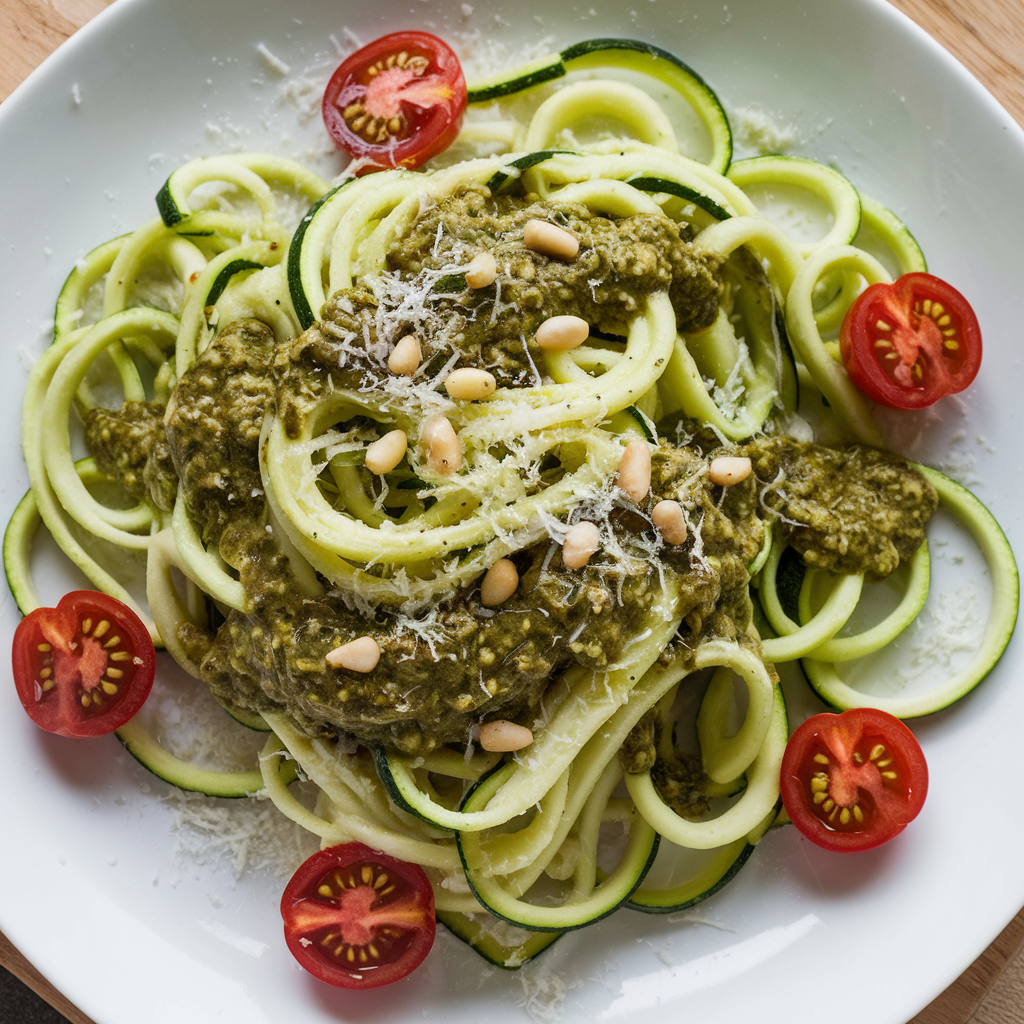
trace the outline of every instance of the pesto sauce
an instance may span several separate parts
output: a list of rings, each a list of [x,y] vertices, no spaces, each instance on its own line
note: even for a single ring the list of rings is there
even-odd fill
[[[763,493],[764,506],[775,518],[779,536],[799,551],[808,565],[843,574],[864,573],[874,578],[885,578],[913,554],[925,539],[925,528],[937,508],[938,498],[933,486],[903,460],[889,452],[858,445],[827,449],[787,438],[755,440],[742,451],[752,459],[753,472],[767,485]]]
[[[621,654],[667,574],[681,592],[683,623],[664,658],[684,657],[711,635],[753,644],[746,631],[751,618],[748,566],[762,545],[764,514],[791,515],[780,487],[762,496],[756,477],[725,492],[709,484],[704,470],[714,441],[673,444],[663,438],[653,456],[651,501],[640,510],[623,505],[611,518],[626,559],[613,573],[600,553],[584,569],[567,570],[556,545],[542,544],[513,556],[522,579],[516,594],[496,610],[480,606],[477,588],[451,594],[415,633],[385,608],[369,619],[334,591],[315,598],[303,592],[269,523],[258,465],[259,434],[266,412],[274,408],[293,438],[328,389],[361,390],[371,398],[384,377],[390,343],[415,326],[429,365],[441,365],[456,351],[461,365],[486,367],[507,384],[537,383],[530,339],[537,324],[552,314],[573,312],[611,334],[623,333],[646,294],[668,288],[681,326],[689,331],[712,322],[718,305],[716,268],[679,226],[664,218],[640,216],[612,222],[576,205],[492,196],[473,186],[428,210],[387,254],[392,283],[433,279],[457,255],[464,259],[473,248],[493,250],[499,262],[499,281],[487,288],[431,293],[427,319],[397,325],[395,338],[379,337],[380,312],[396,317],[400,302],[388,288],[357,286],[332,296],[319,323],[293,341],[278,343],[269,328],[253,319],[236,322],[220,332],[179,381],[167,409],[128,402],[120,412],[95,411],[87,421],[86,440],[102,468],[138,497],[168,509],[178,486],[205,540],[238,572],[248,607],[207,628],[186,624],[178,637],[216,696],[225,703],[253,711],[285,711],[307,735],[346,735],[419,754],[446,743],[465,745],[476,723],[502,717],[530,724],[547,688],[572,665],[601,669]],[[782,468],[790,481],[805,481],[808,501],[826,480],[837,493],[858,472],[886,481],[892,545],[899,558],[912,540],[928,497],[911,474],[890,467],[879,478],[871,457],[849,457],[840,465],[822,449],[793,447],[781,438],[748,446],[762,484]],[[582,243],[580,256],[569,265],[523,249],[520,228],[530,216],[552,220],[576,232]],[[681,501],[694,525],[687,543],[651,554],[655,535],[645,514],[662,497]],[[383,652],[375,671],[362,675],[327,668],[324,655],[352,638],[369,634]],[[857,499],[842,533],[859,536],[875,531],[876,509]],[[364,416],[336,425],[362,440],[391,428]],[[804,551],[827,552],[843,546],[811,516],[815,540]],[[637,737],[633,753],[646,764],[651,745]]]

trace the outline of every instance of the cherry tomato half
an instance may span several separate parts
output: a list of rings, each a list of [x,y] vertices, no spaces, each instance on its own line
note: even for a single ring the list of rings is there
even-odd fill
[[[399,167],[415,168],[450,145],[458,134],[467,101],[467,87],[457,56],[443,41],[425,32],[410,31],[385,35],[348,57],[334,72],[325,91],[322,108],[325,125],[337,144],[355,157],[369,162],[356,173]]]
[[[841,358],[853,383],[862,393],[879,404],[898,409],[918,409],[930,406],[945,396],[962,391],[970,385],[979,370],[982,354],[981,331],[972,307],[960,293],[945,281],[926,273],[910,273],[899,278],[892,284],[872,284],[857,298],[846,314],[840,333]]]
[[[862,707],[839,714],[819,714],[807,720],[791,735],[781,767],[781,791],[786,811],[800,832],[814,843],[830,851],[851,852],[872,849],[897,835],[920,811],[927,793],[928,773],[924,755],[913,733],[903,722],[884,711]]]
[[[38,608],[25,617],[15,631],[12,656],[14,680],[23,706],[34,722],[44,730],[69,737],[93,737],[113,732],[134,716],[149,695],[155,674],[155,650],[147,628],[132,610],[114,598],[96,591],[74,591],[64,596],[55,608]]]
[[[326,848],[307,859],[287,884],[280,904],[287,946],[303,968],[322,981],[347,989],[367,989],[383,986],[407,976],[424,960],[433,943],[436,929],[433,892],[423,869],[354,842]]]

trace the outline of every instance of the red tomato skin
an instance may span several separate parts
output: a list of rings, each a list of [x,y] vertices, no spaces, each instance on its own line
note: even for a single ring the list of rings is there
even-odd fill
[[[838,714],[822,713],[807,720],[792,734],[783,758],[780,781],[783,803],[793,823],[804,836],[822,848],[837,852],[857,852],[873,849],[898,835],[920,812],[928,791],[928,771],[924,755],[914,734],[901,720],[875,708],[857,708]],[[823,820],[823,804],[815,804],[811,778],[831,773],[833,766],[838,770],[830,778],[827,797],[845,784],[847,794],[856,793],[866,819],[861,824],[852,818],[849,827]],[[896,773],[895,781],[883,778],[876,761],[887,761],[881,769]],[[816,753],[830,758],[828,766],[814,760]],[[880,744],[885,751],[873,759],[869,754]],[[859,764],[853,757],[855,750],[862,756]],[[836,775],[841,781],[834,785]]]
[[[420,965],[433,945],[436,929],[433,890],[421,866],[404,862],[356,842],[327,847],[304,861],[285,888],[280,905],[286,943],[291,953],[303,968],[327,984],[348,989],[372,989],[403,979]],[[371,943],[381,954],[381,964],[361,966],[358,955],[352,964],[347,961],[345,946],[368,949]],[[363,871],[369,869],[374,882],[385,874],[388,881],[378,886],[362,883]],[[339,895],[326,897],[320,890],[326,884]],[[340,878],[355,882],[347,888],[338,884]],[[394,894],[384,891],[394,882]],[[324,938],[335,936],[325,947]],[[389,937],[387,930],[400,933]]]
[[[23,707],[38,727],[61,736],[79,738],[106,735],[121,727],[136,714],[150,693],[155,673],[155,650],[148,630],[131,608],[101,592],[84,590],[67,593],[54,608],[38,608],[25,617],[15,631],[12,653],[13,678]],[[82,692],[99,695],[100,703],[91,700],[88,708],[82,707]],[[90,635],[84,637],[80,628],[85,619],[91,619]],[[98,639],[93,634],[104,620],[110,624]],[[114,695],[103,692],[103,680],[118,689]],[[108,656],[122,651],[129,657],[114,661]],[[39,646],[48,644],[53,652],[40,652]],[[116,677],[104,676],[113,667]],[[56,684],[44,690],[45,683],[52,681]],[[44,679],[39,671],[50,668]]]
[[[962,294],[942,279],[926,273],[905,274],[891,284],[875,284],[868,287],[854,302],[843,321],[840,334],[840,354],[850,379],[859,390],[876,403],[901,410],[915,410],[933,405],[943,397],[965,390],[976,377],[982,360],[982,338],[977,318],[970,304]],[[929,316],[915,312],[915,303],[940,302],[949,322],[941,327]],[[905,366],[900,372],[910,375],[911,357],[921,363],[923,376],[917,381],[899,381],[885,368],[890,362],[894,367]],[[886,353],[894,351],[894,346],[878,349],[875,342],[891,340],[898,336],[895,348],[903,352],[906,359],[886,360]],[[878,328],[879,321],[889,323],[894,330],[886,332]],[[945,338],[942,329],[955,331],[955,337]],[[947,341],[957,344],[955,351],[945,347]]]
[[[365,163],[356,170],[357,175],[385,169],[417,167],[448,147],[458,135],[467,101],[467,90],[463,71],[456,55],[442,40],[426,32],[408,31],[394,33],[381,37],[350,56],[335,70],[325,90],[321,109],[325,126],[339,147]],[[384,91],[384,99],[406,122],[397,134],[390,133],[384,142],[371,141],[353,129],[344,116],[345,110],[366,100],[371,81],[368,71],[380,62],[401,53],[428,61],[425,71],[402,87]]]

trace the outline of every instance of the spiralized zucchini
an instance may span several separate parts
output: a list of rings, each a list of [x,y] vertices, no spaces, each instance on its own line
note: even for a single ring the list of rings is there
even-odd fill
[[[192,161],[174,172],[158,196],[159,217],[89,253],[68,278],[57,305],[53,345],[35,366],[26,394],[23,442],[32,487],[8,526],[4,554],[9,579],[23,613],[39,605],[29,566],[32,537],[39,521],[95,586],[132,604],[126,589],[80,540],[87,535],[147,557],[151,632],[186,670],[199,675],[181,638],[183,626],[205,626],[208,605],[245,612],[250,596],[215,546],[207,546],[180,493],[170,506],[101,500],[95,463],[73,458],[72,421],[111,399],[164,402],[220,329],[242,314],[264,320],[281,344],[314,326],[335,291],[388,275],[387,251],[424,209],[470,184],[580,204],[601,216],[664,215],[688,227],[696,246],[720,262],[726,282],[716,322],[698,335],[682,335],[665,291],[644,298],[623,344],[592,337],[576,350],[544,353],[534,386],[502,388],[482,402],[456,402],[440,393],[440,378],[402,388],[329,389],[306,411],[297,432],[274,410],[264,420],[259,456],[269,526],[309,595],[333,589],[364,607],[420,612],[454,589],[470,585],[502,557],[565,533],[572,508],[607,491],[629,439],[656,443],[654,420],[678,415],[708,426],[728,445],[772,429],[797,412],[799,374],[814,383],[849,436],[877,446],[882,436],[870,409],[824,341],[864,284],[890,279],[882,261],[855,244],[864,237],[901,270],[924,267],[919,248],[899,220],[835,171],[810,161],[769,158],[732,163],[728,124],[709,88],[679,62],[658,72],[697,110],[714,138],[710,165],[695,161],[651,96],[621,81],[587,80],[552,93],[526,122],[489,135],[519,140],[522,148],[420,173],[388,171],[331,185],[291,161],[251,153]],[[692,904],[731,878],[775,816],[788,721],[781,692],[765,662],[805,659],[818,691],[841,707],[857,700],[832,665],[883,647],[913,619],[929,587],[927,546],[914,557],[907,598],[882,624],[859,636],[837,636],[861,598],[862,577],[839,578],[817,611],[802,597],[798,622],[783,609],[775,587],[783,546],[769,530],[751,570],[775,635],[758,644],[749,622],[736,623],[738,639],[707,638],[685,655],[671,647],[685,610],[668,575],[619,662],[602,670],[572,672],[529,748],[510,758],[442,750],[416,759],[305,736],[285,714],[264,714],[271,732],[260,760],[263,784],[281,811],[328,844],[356,840],[427,868],[440,910],[451,916],[489,910],[524,928],[555,931],[579,927],[615,909],[639,887],[663,836],[662,859],[686,848],[713,851],[685,877],[635,893],[633,906],[658,912]],[[696,722],[706,789],[716,809],[697,821],[667,803],[652,772],[623,773],[618,752],[645,715],[658,718],[661,753],[672,755],[672,704],[687,687],[708,685]],[[445,476],[416,455],[375,482],[338,427],[360,416],[419,437],[426,419],[442,410],[459,432],[461,471]],[[819,241],[798,242],[761,214],[744,189],[755,185],[804,187],[831,205],[832,227]],[[993,630],[1003,636],[1016,614],[1016,577],[1008,547],[993,541],[984,514],[950,482],[924,471],[979,538],[999,583]],[[595,112],[616,117],[635,137],[565,145]],[[555,55],[558,71],[524,72],[516,92],[598,59],[594,48]],[[605,872],[597,865],[601,843],[617,828],[627,836],[618,865]],[[311,809],[288,790],[291,761],[320,789]],[[375,484],[401,496],[402,513],[393,516],[375,500]],[[993,664],[990,647],[967,671],[973,685]],[[746,712],[736,722],[734,680],[747,686]],[[623,51],[639,68],[656,51],[638,45]],[[542,483],[538,466],[558,464],[558,478]],[[737,273],[733,255],[739,253],[758,274]],[[484,99],[506,94],[493,84],[472,94]],[[292,231],[289,204],[308,210]],[[457,261],[444,274],[466,274]]]

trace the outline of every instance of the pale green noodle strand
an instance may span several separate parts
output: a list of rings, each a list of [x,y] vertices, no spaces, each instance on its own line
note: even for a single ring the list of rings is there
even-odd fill
[[[541,104],[532,117],[522,147],[528,151],[543,150],[556,143],[561,132],[579,127],[592,117],[603,117],[618,121],[645,143],[670,152],[678,152],[678,146],[672,124],[659,104],[646,92],[625,82],[595,80],[574,83],[559,90]]]
[[[815,321],[812,296],[815,285],[825,274],[835,271],[854,271],[862,275],[869,284],[890,282],[889,275],[883,266],[871,256],[850,245],[816,251],[808,258],[797,274],[786,300],[786,319],[791,343],[831,407],[858,441],[876,447],[884,447],[884,440],[871,412],[870,404],[850,380],[845,370],[826,349]]]

